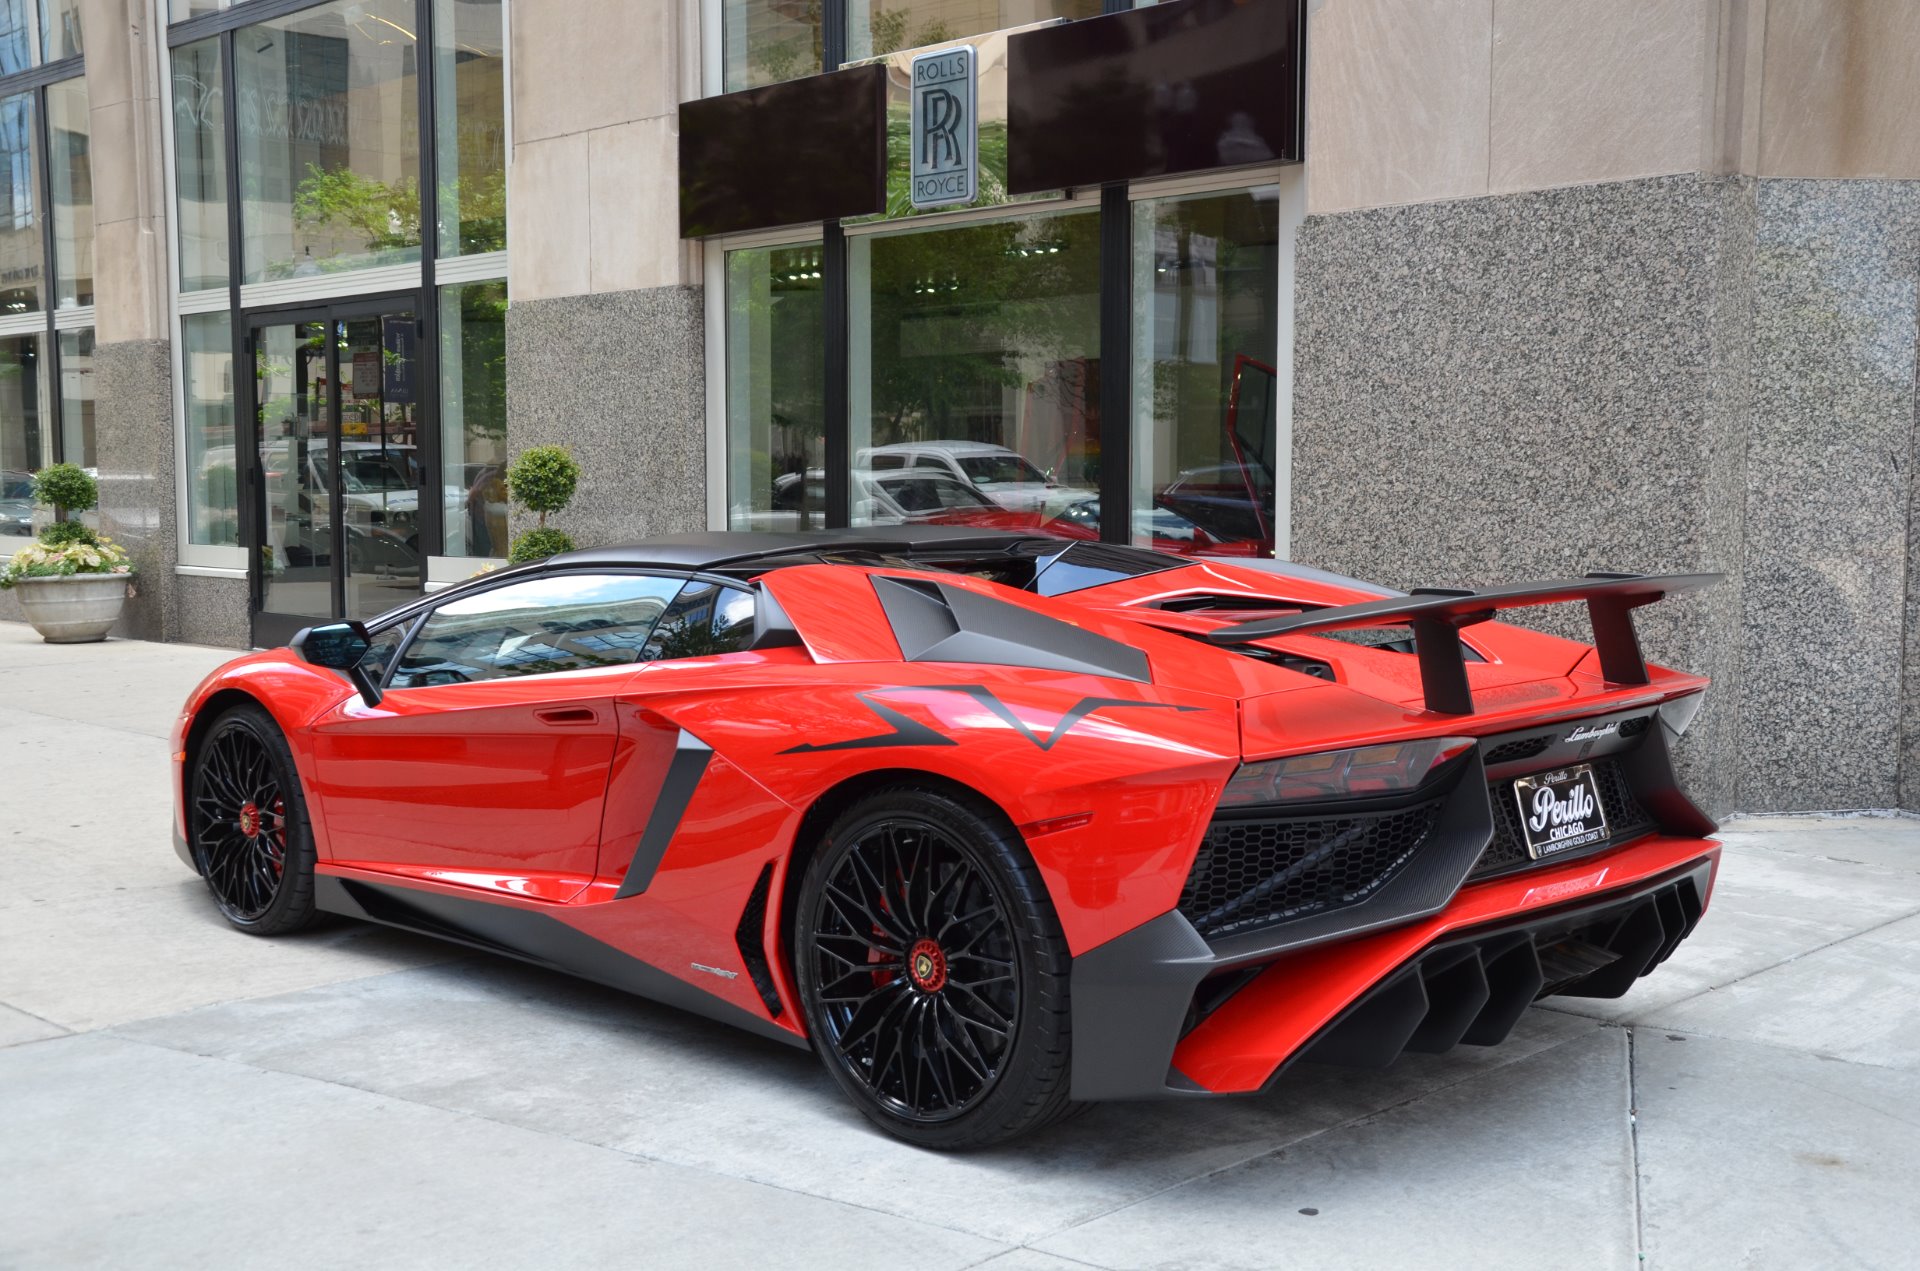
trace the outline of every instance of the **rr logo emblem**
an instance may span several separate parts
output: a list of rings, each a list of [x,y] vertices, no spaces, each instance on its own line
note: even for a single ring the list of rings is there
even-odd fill
[[[977,193],[978,144],[977,131],[976,50],[966,45],[913,57],[910,68],[908,175],[911,206],[919,209],[972,203]]]
[[[939,169],[961,162],[961,153],[957,132],[962,119],[962,107],[960,99],[945,87],[927,89],[921,96],[921,147],[920,166],[925,169]]]

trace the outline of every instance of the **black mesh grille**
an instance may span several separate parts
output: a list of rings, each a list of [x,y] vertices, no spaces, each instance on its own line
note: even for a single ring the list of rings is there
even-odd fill
[[[1528,865],[1552,863],[1553,857],[1537,863],[1528,855],[1511,779],[1488,783],[1495,824],[1495,835],[1469,877],[1478,878]],[[1612,758],[1592,760],[1596,789],[1609,831],[1608,844],[1616,844],[1649,832],[1656,827],[1652,816],[1641,806]]]
[[[1375,893],[1406,864],[1434,828],[1442,801],[1437,799],[1398,811],[1327,818],[1216,820],[1208,831],[1182,893],[1179,908],[1202,936],[1216,936],[1357,903]]]
[[[1495,746],[1485,753],[1484,762],[1489,766],[1533,757],[1545,751],[1554,741],[1554,734],[1544,734],[1539,736],[1512,741]]]

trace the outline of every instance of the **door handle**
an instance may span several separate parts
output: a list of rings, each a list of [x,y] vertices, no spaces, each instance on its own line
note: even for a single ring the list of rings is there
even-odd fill
[[[571,708],[547,708],[534,711],[537,718],[547,724],[556,726],[589,725],[596,723],[598,718],[597,712],[590,708],[573,707]]]

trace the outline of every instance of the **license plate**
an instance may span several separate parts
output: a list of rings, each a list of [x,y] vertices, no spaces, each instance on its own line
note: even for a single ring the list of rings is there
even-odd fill
[[[1519,807],[1521,826],[1530,858],[1537,859],[1603,842],[1609,834],[1592,766],[1582,764],[1552,772],[1516,779],[1513,788]]]

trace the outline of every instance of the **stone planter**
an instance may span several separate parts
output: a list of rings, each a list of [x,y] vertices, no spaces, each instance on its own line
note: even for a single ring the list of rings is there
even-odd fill
[[[26,619],[48,643],[77,643],[101,641],[117,621],[125,604],[130,576],[125,574],[79,574],[67,576],[22,579],[13,586]]]

